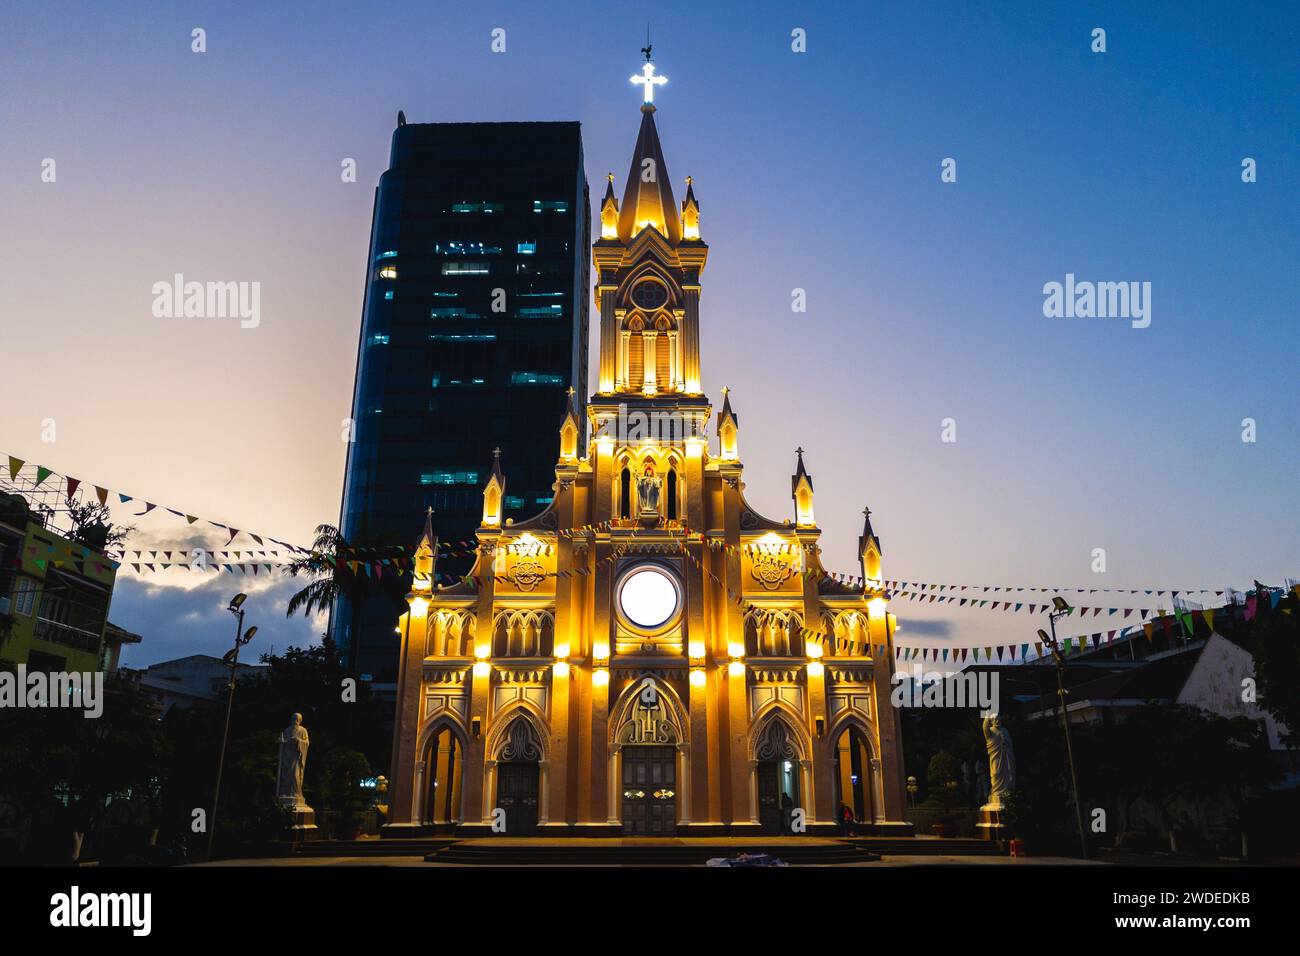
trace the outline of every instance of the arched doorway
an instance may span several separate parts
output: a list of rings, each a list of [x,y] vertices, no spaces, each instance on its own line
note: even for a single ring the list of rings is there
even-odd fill
[[[615,708],[614,731],[611,743],[611,780],[624,836],[674,836],[679,818],[690,823],[680,809],[688,804],[684,793],[688,776],[677,702],[666,687],[648,675],[628,685]]]
[[[445,724],[433,731],[428,740],[425,762],[426,785],[424,823],[435,827],[456,825],[462,821],[461,807],[463,750],[460,738],[450,725]]]
[[[504,834],[515,836],[533,835],[537,831],[539,816],[541,746],[531,722],[520,715],[509,726],[500,753],[496,770],[497,786],[496,807],[504,811]]]
[[[791,816],[795,808],[800,806],[800,783],[801,769],[799,755],[786,722],[773,716],[768,722],[757,742],[755,749],[758,814],[762,833],[772,835],[791,833]]]
[[[677,812],[676,747],[634,744],[623,748],[621,753],[622,775],[622,826],[624,836],[671,836],[675,834]]]
[[[876,818],[876,799],[874,773],[875,765],[869,740],[865,732],[855,724],[850,724],[838,735],[834,758],[836,765],[837,803],[847,805],[853,812],[855,828],[872,824]]]

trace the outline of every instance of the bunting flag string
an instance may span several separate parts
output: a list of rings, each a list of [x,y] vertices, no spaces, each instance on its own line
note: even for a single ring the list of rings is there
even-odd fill
[[[890,596],[923,604],[932,603],[948,604],[959,607],[1017,612],[1026,611],[1030,614],[1045,613],[1053,607],[1050,601],[1015,601],[960,597],[956,595],[933,592],[893,591]],[[1077,613],[1081,619],[1090,613],[1094,616],[1122,614],[1125,619],[1136,613],[1140,614],[1138,620],[1148,618],[1154,611],[1150,608],[1088,606],[1071,608],[1071,613]]]
[[[1200,588],[1178,589],[1073,588],[1063,588],[1020,586],[998,586],[925,583],[913,581],[883,579],[880,583],[891,590],[913,590],[929,593],[964,593],[968,591],[984,593],[1020,593],[1027,592],[1053,594],[1089,594],[1093,593],[1142,594],[1149,596],[1162,597],[1167,594],[1174,598],[1179,595],[1204,594],[1222,597],[1226,591]],[[855,581],[863,581],[858,576]]]
[[[264,572],[269,575],[284,566],[266,562],[214,562],[201,566],[184,563],[173,563],[149,561],[118,563],[111,562],[107,565],[95,563],[96,570],[102,571],[107,566],[120,572],[128,572],[138,575],[161,572],[170,568],[184,568],[194,571],[232,574],[236,573],[258,575]],[[378,579],[382,579],[382,566],[359,565],[356,573]],[[461,581],[461,577],[436,571],[435,578],[438,584],[453,585]],[[65,561],[53,561],[54,566],[62,566]],[[36,561],[40,566],[46,562]]]
[[[273,537],[244,530],[164,505],[161,509],[193,526],[201,521],[228,534],[227,546],[243,533],[260,547],[256,550],[214,550],[187,548],[114,549],[106,553],[108,568],[128,567],[136,573],[174,568],[231,573],[270,573],[292,562],[306,560],[349,569],[351,573],[381,580],[385,568],[401,573],[414,565],[415,546],[341,546],[331,551],[312,550]],[[1146,595],[1156,604],[1167,595],[1171,603],[1195,595],[1223,597],[1227,591],[1210,589],[1062,588],[946,584],[889,579],[873,580],[823,569],[804,559],[803,577],[829,580],[842,587],[883,592],[913,602],[1036,614],[1050,610],[1050,598],[1033,599],[1035,595],[1069,594]],[[744,613],[771,614],[725,584],[685,546],[690,542],[727,555],[820,553],[815,545],[800,546],[784,542],[737,544],[688,528],[668,530],[672,543],[661,553],[680,552],[705,572]],[[1149,607],[1129,607],[1103,602],[1071,609],[1080,618],[1118,615],[1137,620],[1151,639],[1154,613],[1168,632],[1176,621],[1181,635],[1193,634],[1193,611],[1175,606],[1172,619]],[[43,465],[34,465],[34,491],[53,478],[52,488],[72,500],[85,485],[82,479],[58,473]],[[615,519],[554,532],[568,539],[598,535],[616,529],[631,529],[635,540],[637,525],[633,519]],[[159,504],[91,483],[95,499],[104,507],[113,493],[120,503],[141,505],[137,518],[159,509]],[[895,649],[902,660],[930,654],[978,660],[981,648],[944,649],[905,646]],[[436,542],[440,556],[474,558],[481,553],[477,539]],[[1116,629],[1062,639],[1066,651],[1112,640]],[[1019,646],[1023,660],[1030,644],[983,647],[985,658],[1002,660],[1004,648],[1012,661]],[[437,572],[434,578],[444,582],[481,584],[481,576],[458,576]],[[9,454],[9,479],[14,482],[30,462]],[[825,641],[825,632],[801,626],[800,633],[807,640]],[[556,576],[588,575],[593,569],[583,567],[555,572]],[[53,558],[53,549],[40,563],[78,562],[77,557]],[[1249,597],[1246,608],[1247,621],[1255,616],[1257,597]],[[539,543],[537,555],[554,555],[555,545]],[[1212,627],[1212,609],[1199,612]],[[1281,591],[1269,595],[1273,607],[1280,601]],[[620,548],[603,560],[611,560],[625,553]],[[287,550],[265,548],[266,541]]]
[[[1159,598],[1168,593],[1172,602],[1180,595],[1211,594],[1220,597],[1226,592],[1206,589],[1163,589],[1057,588],[940,584],[894,580],[869,581],[860,576],[822,570],[821,575],[840,585],[853,588],[879,587],[915,602],[952,603],[962,606],[1018,611],[1029,607],[1031,615],[1042,606],[1039,602],[996,600],[974,597],[979,594],[1060,593],[1085,594],[1089,593],[1142,594]],[[309,549],[269,536],[245,531],[225,523],[207,519],[165,505],[162,509],[193,526],[200,521],[228,533],[228,545],[242,532],[259,545],[269,541],[286,549],[297,559],[316,560],[335,565],[341,561],[353,571],[365,566],[367,558],[393,553],[400,557],[384,559],[391,562],[415,551],[407,546],[342,546],[331,552]],[[735,545],[685,527],[681,533],[684,539],[696,539],[710,549],[736,555],[759,552],[793,554],[803,549],[786,543]],[[565,538],[583,537],[625,527],[637,529],[633,519],[615,519],[556,531]],[[83,485],[82,479],[60,474],[43,465],[35,465],[35,490],[52,477],[64,481],[65,496],[71,499]],[[445,557],[475,557],[479,547],[477,540],[438,542],[438,550]],[[1081,618],[1090,612],[1095,616],[1142,611],[1140,619],[1149,616],[1149,609],[1117,607],[1076,607]],[[144,506],[135,516],[145,516],[160,506],[123,493],[116,493],[122,505],[133,502]],[[132,553],[139,559],[147,551],[155,557],[169,548],[118,550],[111,555],[123,561]],[[9,454],[8,459],[10,478],[15,481],[28,461]],[[106,505],[111,491],[106,486],[92,485],[99,504]],[[194,556],[202,549],[171,548]],[[542,554],[551,555],[555,546],[542,544]],[[810,567],[803,572],[809,578],[819,573]],[[206,553],[229,557],[229,550]],[[387,566],[405,567],[401,563]]]
[[[83,484],[82,479],[60,474],[43,465],[35,465],[35,482],[31,490],[38,490],[51,477],[63,483],[64,497],[72,499]],[[113,492],[107,486],[91,485],[100,506],[107,506],[110,494],[115,494],[123,506],[133,502],[144,506],[142,511],[132,513],[138,518],[146,515],[158,508],[159,504],[120,492]],[[267,540],[296,552],[306,553],[306,549],[272,537],[242,531],[260,545]],[[7,455],[10,480],[16,482],[20,473],[29,464],[27,460]],[[207,524],[227,532],[229,536],[227,544],[232,543],[242,530],[218,521],[207,520]],[[163,505],[163,510],[182,518],[191,526],[200,521],[200,517]]]

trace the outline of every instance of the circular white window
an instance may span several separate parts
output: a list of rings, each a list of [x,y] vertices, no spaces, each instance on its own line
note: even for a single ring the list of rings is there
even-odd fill
[[[634,626],[643,630],[652,631],[662,628],[676,617],[680,609],[681,595],[678,583],[666,570],[654,565],[643,565],[633,569],[622,577],[619,586],[617,600],[619,609],[623,617]]]

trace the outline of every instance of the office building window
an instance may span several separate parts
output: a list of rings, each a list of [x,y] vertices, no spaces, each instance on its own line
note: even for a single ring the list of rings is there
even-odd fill
[[[483,255],[498,254],[502,252],[502,246],[488,245],[481,242],[463,241],[452,241],[443,243],[435,243],[434,248],[435,254],[450,255]]]
[[[423,485],[475,485],[479,484],[478,471],[470,469],[464,470],[443,470],[421,473],[419,482]]]
[[[563,374],[553,373],[524,372],[512,372],[511,379],[511,385],[561,385],[567,380]]]
[[[535,200],[533,204],[533,212],[538,214],[547,212],[566,213],[570,210],[568,201],[553,201]]]
[[[517,253],[527,255],[532,255],[536,253],[537,249],[537,243],[534,241],[522,241],[517,244]]]
[[[444,262],[441,267],[441,275],[485,275],[490,273],[490,264],[486,262]]]

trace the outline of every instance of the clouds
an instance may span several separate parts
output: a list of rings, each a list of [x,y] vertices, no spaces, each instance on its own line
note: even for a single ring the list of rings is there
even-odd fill
[[[928,620],[905,617],[907,636],[920,635],[931,637],[948,637],[952,632],[952,621],[945,619],[932,619]],[[905,643],[904,639],[900,637],[898,642]]]
[[[285,612],[290,596],[304,585],[306,579],[274,574],[269,577],[219,574],[187,587],[197,573],[181,570],[156,575],[157,581],[120,573],[114,592],[109,617],[113,623],[143,637],[142,644],[125,647],[121,663],[134,668],[193,654],[205,654],[220,657],[232,647],[236,624],[227,609],[230,599],[241,590],[249,595],[244,607],[246,627],[256,625],[259,631],[244,653],[250,662],[273,648],[280,653],[291,645],[302,646],[317,643],[326,624],[323,617],[318,620],[297,616],[286,620]],[[168,578],[177,583],[161,583]]]

